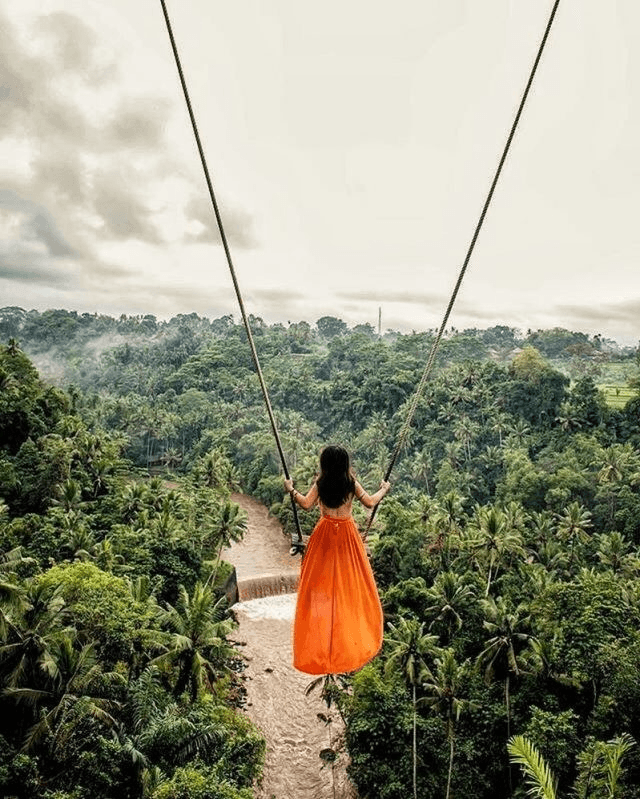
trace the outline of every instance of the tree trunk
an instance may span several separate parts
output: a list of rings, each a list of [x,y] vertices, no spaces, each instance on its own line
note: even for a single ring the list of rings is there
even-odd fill
[[[571,540],[570,555],[570,556],[568,564],[569,568],[572,566],[573,562],[574,549],[575,537],[572,536]]]
[[[414,799],[417,799],[417,736],[416,732],[417,722],[416,699],[416,686],[414,682],[412,687],[413,705],[413,793]]]
[[[210,584],[214,586],[217,575],[219,567],[221,560],[221,551],[224,546],[225,542],[223,537],[218,550],[216,562],[215,567],[208,579],[205,585],[206,588]]]
[[[450,750],[449,765],[447,782],[446,795],[446,799],[449,799],[450,795],[451,782],[453,762],[454,756],[454,744],[455,740],[452,732],[450,732]]]
[[[509,692],[510,678],[510,673],[508,673],[506,678],[505,685],[505,700],[507,719],[507,735],[508,739],[511,737],[510,732],[510,696]]]
[[[510,695],[509,691],[510,681],[510,674],[508,671],[505,683],[505,699],[507,719],[507,740],[510,740],[511,736],[510,729]],[[513,793],[512,776],[512,765],[510,760],[509,765],[509,779],[510,793]]]
[[[614,493],[612,489],[611,490],[609,504],[609,523],[613,528],[615,518],[616,502],[616,498]]]

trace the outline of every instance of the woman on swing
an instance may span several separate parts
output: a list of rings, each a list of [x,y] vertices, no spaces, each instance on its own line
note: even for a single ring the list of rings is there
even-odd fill
[[[303,560],[298,591],[293,638],[294,667],[308,674],[331,674],[351,672],[360,668],[377,654],[382,644],[383,628],[382,610],[373,575],[362,540],[351,513],[354,496],[367,508],[374,508],[389,491],[390,483],[382,481],[380,489],[370,496],[354,477],[348,453],[342,446],[326,446],[320,454],[320,473],[305,496],[295,490],[291,479],[284,480],[285,488],[301,508],[309,509],[317,503],[322,514],[312,534]]]

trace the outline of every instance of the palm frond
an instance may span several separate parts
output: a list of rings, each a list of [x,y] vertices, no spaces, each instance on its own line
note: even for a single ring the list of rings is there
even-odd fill
[[[508,741],[507,746],[511,761],[522,768],[529,787],[527,792],[529,796],[536,797],[536,799],[556,799],[556,782],[549,767],[533,743],[523,736],[514,736]]]
[[[34,706],[41,700],[45,698],[49,698],[53,695],[50,692],[28,688],[18,688],[8,687],[3,691],[3,695],[16,701],[17,702],[23,702],[28,705]]]
[[[193,649],[193,643],[192,639],[188,636],[175,633],[172,638],[173,646],[173,651],[177,652],[181,652]]]
[[[25,737],[22,748],[23,753],[32,750],[51,730],[48,715],[45,715],[29,729]]]
[[[635,740],[627,732],[612,740],[607,743],[606,754],[606,766],[609,790],[612,797],[617,795],[617,787],[622,774],[622,767],[621,762],[623,757],[635,744]]]
[[[142,768],[146,768],[149,763],[147,756],[139,749],[135,745],[129,738],[126,738],[122,746],[122,751],[131,761],[134,766]]]

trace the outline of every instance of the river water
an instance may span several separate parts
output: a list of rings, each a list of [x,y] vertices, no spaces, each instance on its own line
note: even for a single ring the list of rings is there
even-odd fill
[[[335,745],[342,732],[341,721],[332,708],[333,721],[329,726],[319,720],[317,714],[328,712],[317,690],[305,697],[305,690],[314,678],[292,669],[291,626],[295,610],[295,595],[290,594],[256,599],[235,604],[233,609],[240,626],[233,635],[247,661],[246,676],[247,700],[246,713],[262,732],[268,744],[263,782],[255,788],[256,799],[356,799],[356,794],[346,775],[346,754],[342,753],[334,766],[324,764],[319,755],[322,750]],[[288,555],[289,543],[276,520],[269,517],[266,508],[245,495],[234,495],[233,499],[248,513],[248,530],[242,543],[232,545],[224,554],[224,558],[236,566],[239,581],[263,574],[275,574],[299,568],[300,559]]]

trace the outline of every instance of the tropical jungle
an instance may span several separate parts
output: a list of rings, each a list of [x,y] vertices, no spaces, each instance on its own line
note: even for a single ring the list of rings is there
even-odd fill
[[[0,791],[17,799],[250,799],[264,763],[264,740],[243,713],[243,656],[233,642],[234,619],[223,589],[232,568],[219,557],[224,547],[242,537],[245,519],[230,494],[240,490],[262,501],[293,535],[291,507],[283,494],[281,467],[243,327],[230,316],[210,320],[191,313],[163,321],[151,316],[110,316],[62,310],[32,311],[10,306],[0,315]],[[546,797],[640,797],[640,349],[592,335],[563,329],[524,331],[498,325],[489,329],[447,330],[391,478],[392,492],[380,506],[368,541],[385,614],[385,643],[379,655],[357,674],[326,677],[322,693],[344,718],[349,773],[361,799]],[[313,323],[268,324],[254,316],[250,320],[290,471],[301,490],[312,480],[323,442],[347,445],[359,479],[373,489],[383,476],[436,333],[384,331],[326,316]],[[315,522],[313,513],[300,516],[307,535]]]

